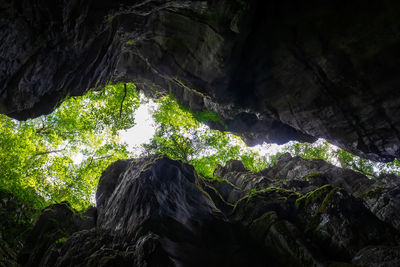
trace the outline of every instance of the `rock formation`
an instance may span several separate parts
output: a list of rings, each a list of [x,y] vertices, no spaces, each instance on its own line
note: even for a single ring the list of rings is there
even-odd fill
[[[33,225],[32,217],[35,212],[37,212],[30,204],[1,189],[0,190],[0,266],[16,266],[17,255],[21,249],[29,229]]]
[[[198,176],[192,166],[163,157],[151,157],[135,160],[118,161],[109,167],[101,177],[96,195],[97,213],[92,210],[84,216],[75,215],[67,205],[55,205],[46,209],[31,232],[25,247],[19,258],[23,266],[397,266],[400,262],[400,228],[398,223],[398,206],[389,205],[399,201],[399,195],[391,195],[382,185],[381,190],[374,191],[376,200],[386,196],[388,205],[378,211],[368,204],[369,194],[376,185],[365,177],[349,170],[343,170],[321,161],[299,159],[284,155],[275,166],[258,173],[252,173],[243,169],[240,162],[233,161],[215,171],[220,177],[213,181]],[[284,180],[285,188],[272,187],[277,180]],[[391,219],[395,213],[397,219]],[[300,160],[305,165],[298,165]]]
[[[26,119],[51,112],[67,95],[81,95],[90,88],[98,88],[109,82],[133,82],[148,94],[173,92],[180,103],[195,111],[212,110],[218,113],[222,120],[209,123],[211,127],[237,133],[250,145],[265,142],[285,143],[290,140],[311,142],[321,137],[359,156],[380,161],[389,161],[400,157],[400,56],[400,2],[392,0],[367,2],[363,1],[223,0],[140,0],[136,1],[118,0],[48,0],[0,0],[0,113],[19,119]],[[23,246],[11,239],[7,230],[22,216],[19,209],[9,214],[9,207],[23,206],[10,195],[1,195],[0,212],[11,215],[1,223],[0,264],[15,265],[17,251],[19,263],[29,266],[400,266],[400,198],[399,177],[385,175],[377,182],[355,172],[338,168],[318,160],[305,160],[284,155],[275,166],[256,173],[247,172],[240,162],[234,161],[216,170],[216,180],[208,180],[198,176],[191,166],[165,158],[152,157],[136,160],[118,161],[108,168],[101,178],[96,197],[97,206],[80,215],[65,202],[45,208]]]
[[[131,81],[150,94],[154,89],[162,92],[171,91],[181,103],[195,111],[214,110],[222,117],[222,123],[211,124],[216,128],[224,127],[242,136],[248,144],[255,144],[263,141],[281,143],[291,140],[312,141],[317,137],[323,137],[332,143],[360,156],[381,161],[388,161],[400,156],[399,62],[400,40],[399,2],[395,1],[336,1],[266,1],[258,0],[246,1],[236,0],[194,1],[172,0],[136,1],[115,0],[91,1],[82,0],[66,1],[13,0],[0,2],[0,112],[19,119],[37,116],[51,111],[65,96],[82,94],[89,88],[101,86],[110,81]]]

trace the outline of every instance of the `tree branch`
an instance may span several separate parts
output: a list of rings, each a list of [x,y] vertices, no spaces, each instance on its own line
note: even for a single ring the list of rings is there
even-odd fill
[[[66,148],[62,148],[64,149],[55,150],[40,152],[33,155],[34,157],[47,154],[56,153],[64,151]]]
[[[124,94],[123,98],[121,102],[120,109],[120,118],[122,117],[122,113],[123,103],[126,97],[127,93],[127,86],[125,82],[124,87]]]
[[[36,134],[40,134],[49,128],[50,127],[46,127],[43,125],[42,127],[36,130]]]
[[[371,173],[367,171],[361,170],[363,169],[358,166],[353,162],[350,164],[349,164],[353,170],[354,170],[366,176],[369,176],[370,178],[379,179],[379,176],[378,176],[373,173]]]
[[[104,155],[106,156],[96,157],[98,158],[91,157],[89,164],[87,165],[88,169],[92,164],[94,161],[106,158],[112,157],[114,155]]]

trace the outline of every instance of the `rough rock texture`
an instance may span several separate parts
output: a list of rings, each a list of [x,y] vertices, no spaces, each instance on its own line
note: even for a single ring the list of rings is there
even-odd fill
[[[17,266],[17,255],[23,246],[23,242],[29,229],[33,224],[32,218],[36,211],[30,204],[23,201],[4,189],[0,189],[0,262],[0,266]]]
[[[360,251],[354,258],[353,262],[358,265],[363,266],[374,266],[385,267],[400,266],[400,247],[389,248],[382,246],[378,246],[376,247],[368,247]]]
[[[383,174],[378,181],[372,180],[361,174],[351,170],[337,167],[319,159],[307,160],[297,156],[293,157],[287,153],[282,155],[273,167],[267,168],[258,173],[253,173],[246,170],[240,161],[235,160],[229,161],[225,167],[218,166],[213,175],[224,179],[224,182],[212,182],[211,184],[221,195],[227,202],[234,203],[248,194],[253,190],[261,190],[271,186],[289,190],[302,194],[306,194],[318,189],[326,185],[330,185],[334,187],[341,188],[347,193],[363,200],[365,206],[369,209],[380,219],[390,224],[400,232],[400,178],[394,175]]]
[[[235,160],[230,161],[224,167],[218,166],[214,173],[215,176],[227,179],[231,183],[244,192],[229,201],[235,201],[243,195],[248,193],[252,189],[262,189],[269,186],[274,186],[292,190],[304,194],[316,189],[326,184],[330,184],[335,187],[339,187],[343,188],[350,193],[361,193],[370,189],[375,183],[379,184],[382,182],[375,182],[363,175],[354,171],[334,166],[322,160],[317,159],[313,160],[304,159],[298,156],[293,157],[288,153],[284,153],[278,160],[273,167],[267,168],[257,173],[251,173],[245,169],[241,161]],[[396,186],[391,183],[386,183],[382,183],[392,188]],[[236,191],[230,192],[234,195]]]
[[[221,198],[235,204],[230,218],[256,229],[258,237],[260,232],[265,234],[265,222],[260,225],[258,217],[274,221],[277,217],[290,221],[285,223],[293,223],[312,244],[304,247],[298,240],[299,235],[294,235],[295,249],[297,255],[301,254],[314,264],[320,261],[317,254],[321,250],[329,255],[332,260],[348,262],[352,258],[353,263],[362,266],[398,266],[400,249],[394,244],[399,242],[400,223],[398,223],[400,214],[399,206],[400,197],[398,192],[400,188],[399,177],[392,175],[384,175],[377,181],[373,181],[362,175],[353,171],[336,167],[321,160],[306,160],[299,157],[292,157],[288,154],[283,154],[273,167],[267,168],[258,173],[252,173],[246,170],[240,161],[232,160],[224,167],[218,167],[214,173],[219,179],[210,183],[219,193]],[[384,221],[398,231],[396,241],[390,246],[374,245],[391,239],[392,232],[381,226]],[[287,245],[278,244],[273,242],[273,246],[281,255],[294,254],[293,249],[289,250]],[[270,245],[271,239],[266,235],[266,246]],[[367,242],[372,245],[362,249]]]
[[[64,202],[65,203],[55,204],[50,206],[43,210],[38,219],[35,225],[25,240],[23,248],[18,257],[18,261],[26,266],[41,266],[44,264],[43,260],[53,256],[55,252],[67,239],[71,234],[77,231],[94,228],[97,214],[96,212],[96,208],[89,208],[85,213],[81,214],[72,209],[68,203]]]
[[[357,195],[350,185],[346,189],[332,186],[338,180],[336,186],[344,184],[342,174],[337,168],[318,161],[305,161],[306,167],[300,165],[306,173],[308,167],[313,171],[319,168],[321,173],[325,171],[327,184],[322,186],[314,184],[316,189],[308,185],[301,190],[289,190],[255,182],[256,178],[272,174],[275,167],[256,173],[247,172],[235,161],[218,170],[226,180],[211,181],[198,177],[192,166],[164,157],[150,157],[137,160],[119,161],[111,165],[102,175],[96,196],[97,206],[97,216],[90,217],[93,224],[83,230],[76,226],[70,209],[66,205],[54,206],[44,211],[30,236],[31,243],[27,247],[33,256],[21,262],[28,266],[34,266],[32,259],[40,266],[357,266],[395,266],[399,261],[400,232],[374,215]],[[286,155],[276,165],[287,166],[284,172],[292,181],[301,180],[300,171],[295,175],[290,174],[291,163],[300,160]],[[252,188],[246,189],[248,185],[240,179],[246,172]],[[60,242],[60,232],[68,234],[68,239]],[[307,178],[311,185],[313,178]],[[237,191],[235,197],[230,191]]]
[[[96,196],[98,214],[96,227],[74,233],[66,242],[61,245],[54,241],[55,237],[48,238],[42,234],[43,240],[37,241],[33,249],[41,248],[43,243],[52,243],[44,254],[35,254],[39,266],[227,266],[243,266],[248,263],[252,266],[264,266],[259,264],[268,259],[257,247],[247,246],[246,235],[229,223],[226,217],[204,193],[198,183],[198,178],[192,167],[166,158],[154,158],[116,162],[106,170],[101,178]],[[43,229],[43,223],[38,223],[37,227]],[[59,218],[58,221],[66,222],[66,218]]]
[[[384,175],[380,178],[383,180],[375,182],[372,187],[365,191],[361,195],[367,207],[380,219],[392,224],[396,229],[400,230],[400,180],[398,176],[392,175]]]
[[[82,0],[68,1],[15,0],[0,2],[0,112],[22,119],[49,112],[67,95],[81,94],[88,88],[99,86],[110,80],[136,82],[139,87],[150,93],[154,90],[173,92],[180,102],[195,111],[214,110],[222,117],[222,123],[211,123],[214,128],[224,127],[243,136],[248,144],[255,144],[263,141],[283,143],[289,140],[312,141],[317,137],[322,137],[339,146],[364,157],[384,161],[392,160],[400,155],[399,63],[400,39],[400,3],[394,0],[380,1],[302,1],[284,0],[264,1],[260,0],[244,1],[235,0],[195,1],[173,0],[133,1],[115,0],[90,1]]]

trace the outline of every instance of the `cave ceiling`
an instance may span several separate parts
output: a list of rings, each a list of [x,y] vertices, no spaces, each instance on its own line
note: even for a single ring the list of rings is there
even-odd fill
[[[195,111],[215,110],[223,120],[219,123],[209,123],[212,128],[226,129],[239,135],[250,145],[266,142],[283,143],[293,140],[310,142],[322,138],[357,155],[374,160],[389,161],[400,157],[400,19],[400,2],[396,1],[274,1],[244,1],[236,0],[190,1],[168,0],[140,1],[104,0],[100,1],[0,0],[0,113],[22,120],[50,113],[67,95],[81,95],[90,88],[99,88],[109,82],[133,82],[142,90],[151,95],[157,92],[170,92],[176,96],[179,102]]]

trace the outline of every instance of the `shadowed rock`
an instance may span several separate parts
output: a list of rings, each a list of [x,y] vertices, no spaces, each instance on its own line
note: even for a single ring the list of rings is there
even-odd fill
[[[362,1],[316,2],[278,1],[186,1],[180,0],[134,1],[115,0],[91,1],[27,1],[14,0],[0,3],[0,36],[3,41],[0,45],[0,112],[19,119],[24,119],[51,112],[66,95],[81,95],[89,88],[101,86],[110,80],[136,83],[138,87],[150,94],[154,93],[153,89],[163,92],[172,92],[180,102],[194,111],[214,110],[221,116],[221,122],[209,122],[212,127],[240,134],[250,146],[264,141],[279,143],[295,140],[311,142],[320,136],[338,146],[363,157],[383,161],[389,161],[400,155],[399,71],[400,23],[398,16],[400,5],[397,1],[374,1],[367,4]]]
[[[395,228],[400,231],[400,197],[399,193],[400,187],[400,180],[398,176],[385,174],[375,181],[357,172],[347,169],[340,168],[332,165],[322,160],[307,160],[297,156],[293,158],[287,153],[282,155],[273,167],[266,168],[258,173],[253,173],[245,169],[240,161],[230,161],[224,167],[218,166],[213,175],[226,179],[224,182],[213,182],[211,183],[218,191],[223,198],[230,203],[234,203],[243,197],[251,193],[252,190],[262,190],[268,187],[277,187],[293,191],[302,194],[307,194],[323,186],[328,184],[334,187],[343,188],[346,193],[362,199],[365,206],[380,219],[390,224]]]
[[[77,223],[72,211],[65,205],[55,205],[46,209],[40,217],[30,236],[20,257],[27,266],[149,266],[334,266],[338,264],[363,263],[374,255],[385,259],[388,264],[399,260],[396,250],[400,243],[399,232],[372,213],[361,199],[356,197],[356,193],[327,184],[307,192],[298,193],[292,190],[269,186],[265,183],[255,183],[257,176],[271,175],[278,166],[286,166],[281,173],[286,173],[291,180],[301,179],[288,170],[294,166],[291,161],[299,163],[299,158],[291,158],[286,155],[273,167],[258,173],[249,173],[235,160],[217,171],[227,180],[221,181],[209,181],[197,176],[192,166],[163,157],[151,157],[114,163],[102,174],[96,195],[97,215],[92,210],[88,211],[90,222],[94,220],[97,224]],[[342,174],[348,172],[323,162],[302,160],[305,165],[296,165],[306,171],[324,170],[328,182],[343,179]],[[237,191],[240,200],[229,196],[229,186]],[[277,179],[273,176],[269,176],[270,183]],[[367,179],[362,175],[357,179]],[[246,189],[250,183],[251,190]]]

